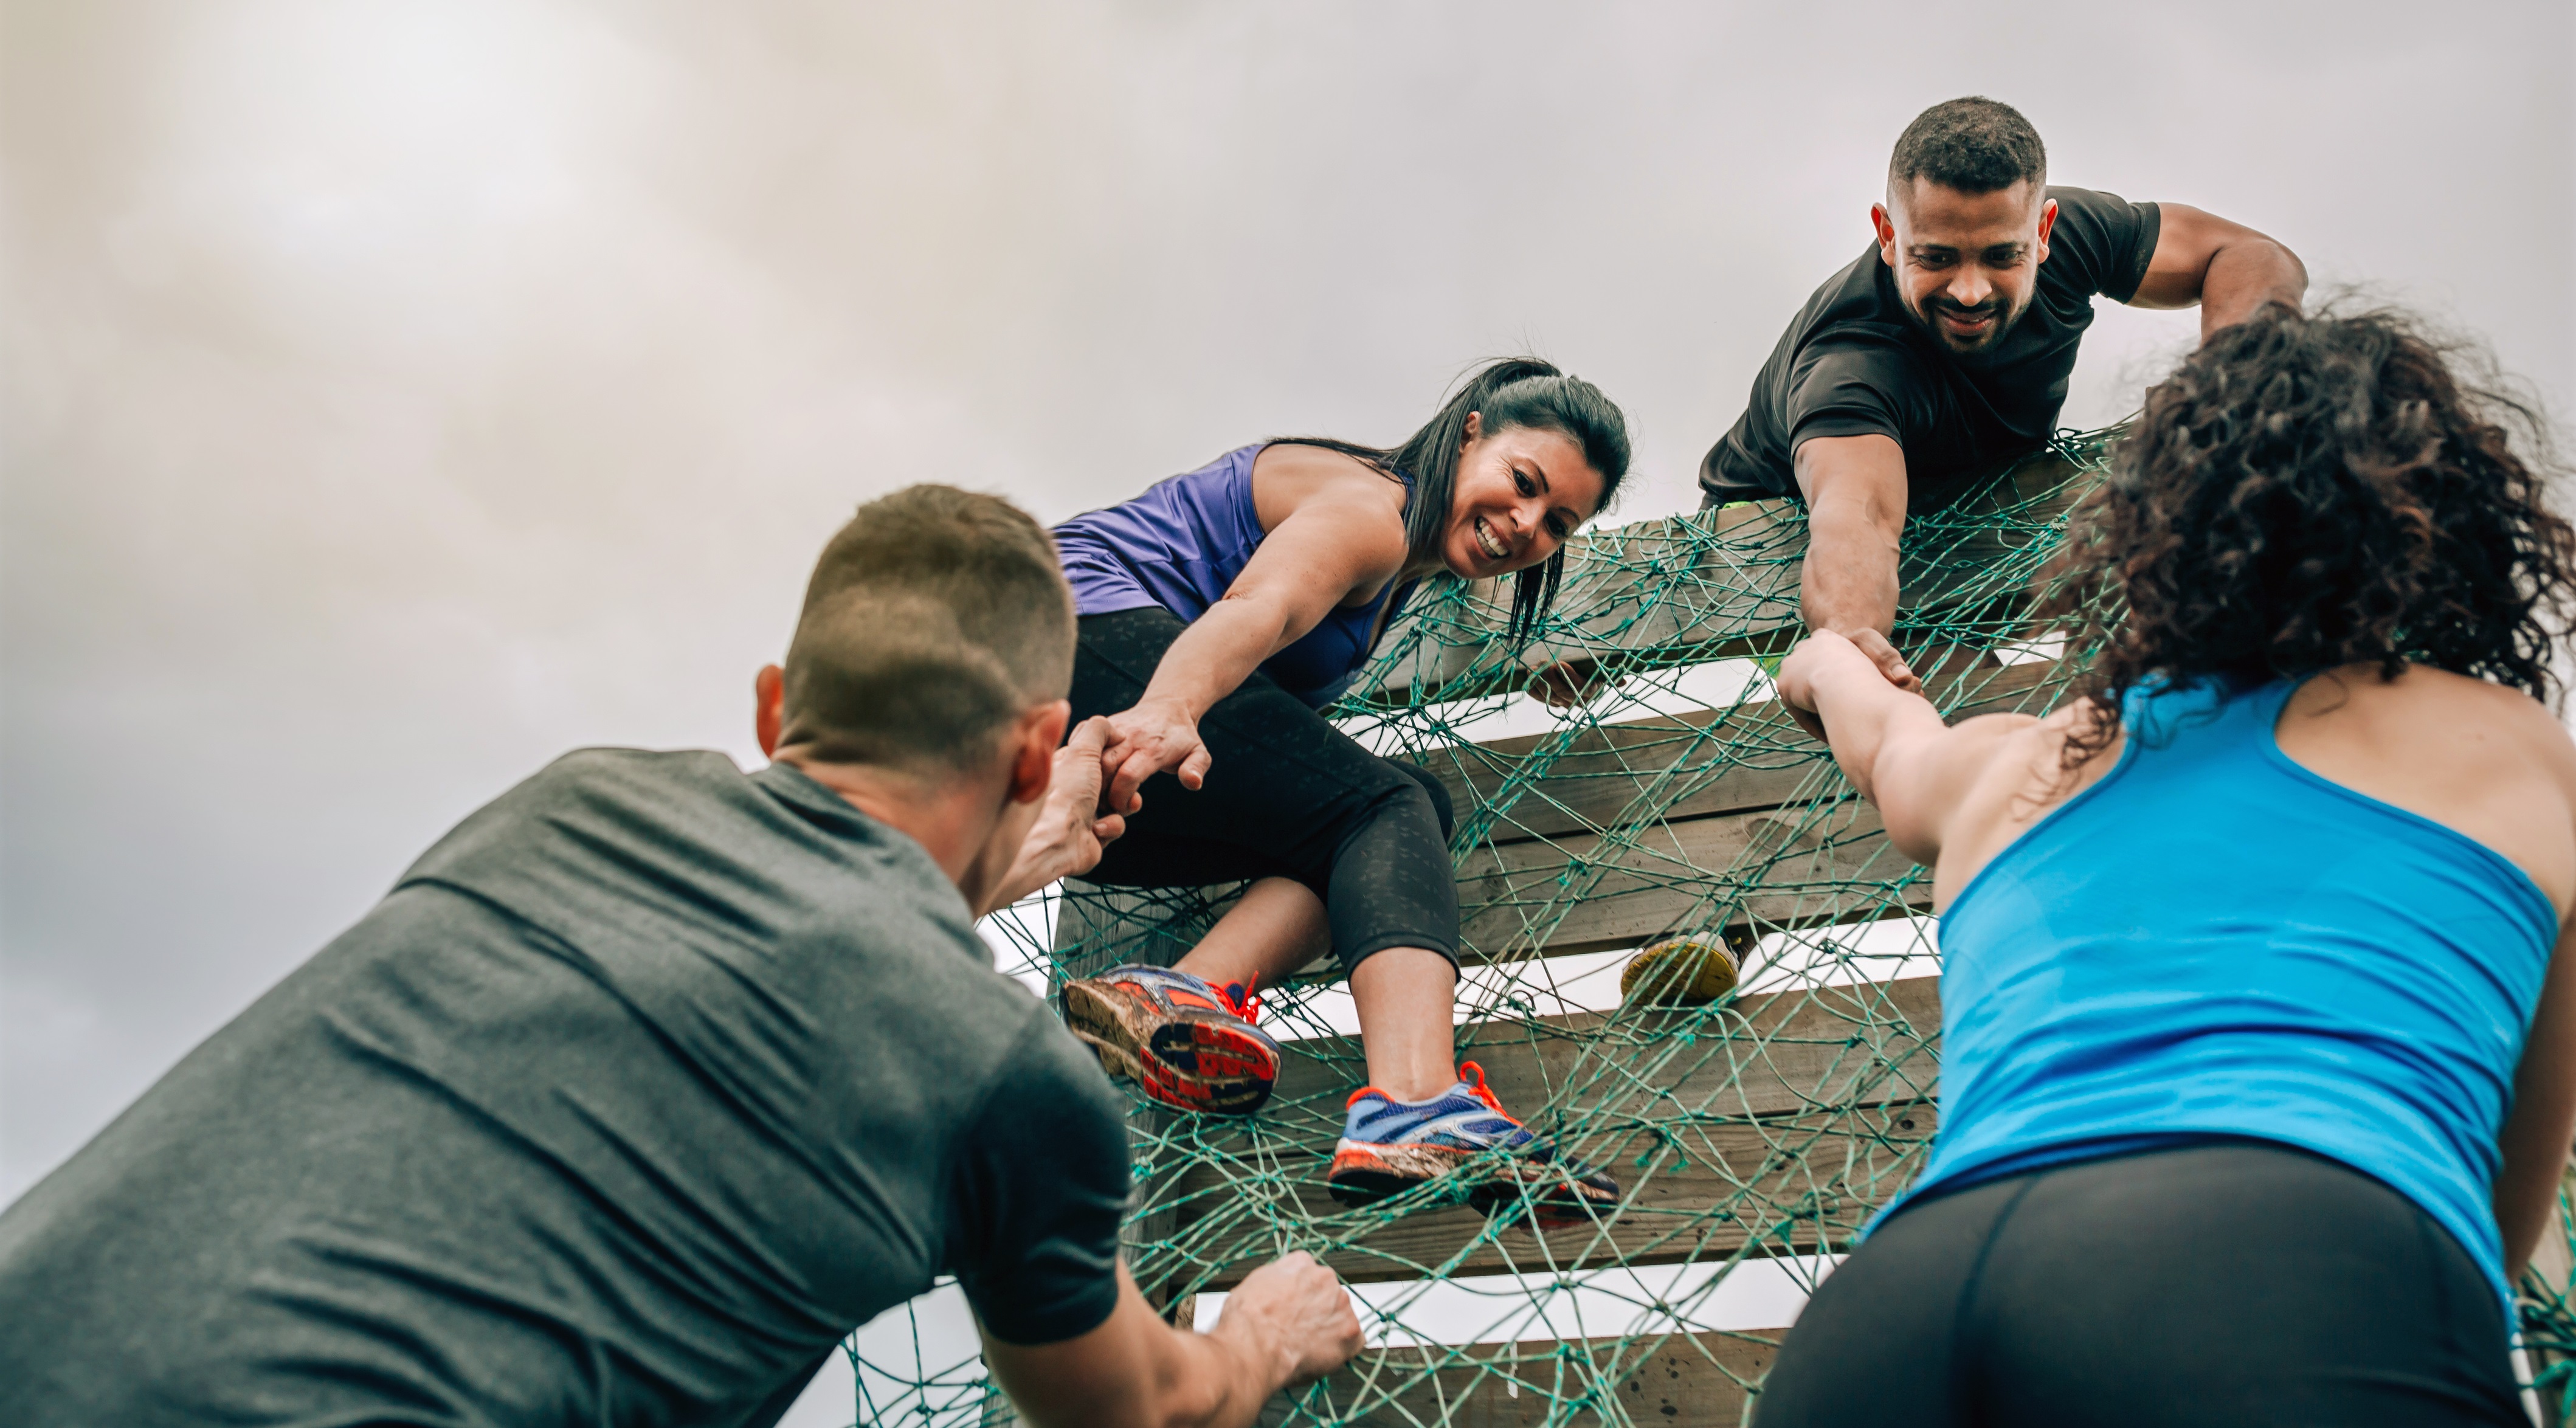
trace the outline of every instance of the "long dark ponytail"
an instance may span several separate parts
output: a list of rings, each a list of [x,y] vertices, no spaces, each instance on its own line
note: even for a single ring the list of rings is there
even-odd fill
[[[1552,430],[1575,442],[1604,483],[1597,512],[1608,508],[1626,473],[1631,452],[1623,414],[1597,387],[1543,360],[1527,356],[1492,360],[1470,374],[1427,423],[1397,448],[1376,448],[1331,438],[1281,438],[1282,443],[1324,447],[1363,459],[1390,476],[1410,475],[1413,485],[1405,516],[1408,559],[1426,558],[1442,545],[1454,499],[1456,470],[1470,414],[1481,413],[1480,432],[1487,435],[1514,427]],[[1566,551],[1562,547],[1546,561],[1517,573],[1508,628],[1514,642],[1526,639],[1551,608],[1561,583]]]

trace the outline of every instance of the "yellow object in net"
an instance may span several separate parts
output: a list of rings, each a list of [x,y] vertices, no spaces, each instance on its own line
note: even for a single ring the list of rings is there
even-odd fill
[[[1715,1001],[1736,986],[1745,955],[1751,950],[1752,934],[1741,928],[1727,930],[1722,937],[1690,936],[1665,939],[1641,949],[1627,964],[1621,975],[1622,1003],[1633,1005],[1699,1006]]]

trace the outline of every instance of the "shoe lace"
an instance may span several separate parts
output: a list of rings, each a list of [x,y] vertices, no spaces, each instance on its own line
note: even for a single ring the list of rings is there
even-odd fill
[[[1229,1010],[1248,1023],[1256,1023],[1261,1003],[1257,994],[1258,974],[1254,973],[1248,982],[1227,984],[1219,994]]]
[[[1471,1093],[1495,1113],[1513,1121],[1515,1125],[1520,1124],[1502,1106],[1498,1098],[1487,1085],[1485,1071],[1476,1061],[1462,1061],[1458,1067],[1461,1080],[1467,1082]]]

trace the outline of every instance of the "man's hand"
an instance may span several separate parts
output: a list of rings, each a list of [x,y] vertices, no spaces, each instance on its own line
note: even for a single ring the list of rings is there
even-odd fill
[[[1254,1270],[1229,1295],[1213,1336],[1230,1342],[1254,1362],[1279,1374],[1290,1388],[1329,1374],[1352,1357],[1364,1344],[1360,1323],[1335,1272],[1299,1250]]]
[[[1043,805],[1012,866],[993,895],[990,910],[1007,906],[1062,878],[1088,872],[1101,860],[1105,845],[1124,833],[1124,818],[1116,813],[1098,814],[1103,772],[1102,752],[1111,725],[1108,719],[1096,716],[1077,727],[1054,756],[1053,779]]]
[[[1118,1269],[1119,1299],[1108,1320],[1086,1334],[1053,1344],[1017,1347],[984,1335],[986,1362],[1032,1428],[1251,1428],[1274,1393],[1333,1371],[1362,1347],[1361,1326],[1334,1272],[1300,1251],[1252,1272],[1230,1294],[1217,1328],[1205,1334],[1176,1330],[1148,1306],[1123,1263]]]

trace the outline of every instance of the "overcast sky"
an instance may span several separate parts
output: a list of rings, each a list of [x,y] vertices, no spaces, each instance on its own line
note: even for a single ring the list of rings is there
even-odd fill
[[[1813,5],[1030,3],[1012,7],[666,3],[13,0],[5,10],[0,560],[0,1202],[60,1161],[181,1054],[355,918],[450,823],[556,754],[589,743],[722,747],[749,761],[750,672],[782,651],[809,560],[855,501],[925,478],[1004,492],[1056,520],[1269,433],[1400,438],[1471,359],[1529,346],[1602,384],[1629,412],[1641,455],[1626,518],[1683,508],[1696,455],[1736,416],[1754,370],[1808,290],[1859,251],[1893,136],[1926,103],[1978,91],[2019,104],[2042,131],[2059,181],[2202,205],[2291,243],[2322,281],[2365,281],[2483,333],[2565,413],[2576,408],[2576,43],[2569,4]],[[2110,420],[2197,331],[2192,316],[2114,311],[2087,345],[2068,421]]]

